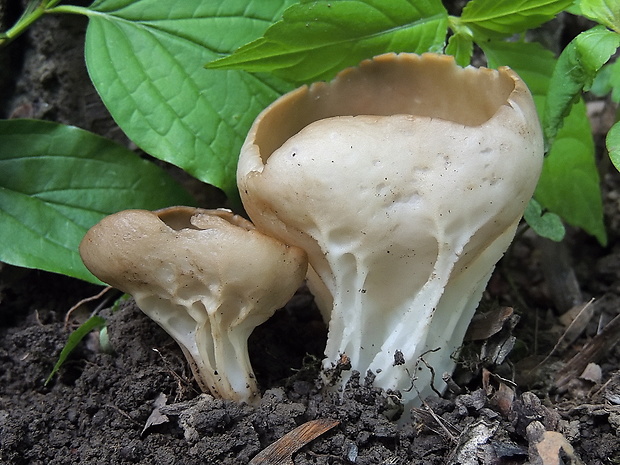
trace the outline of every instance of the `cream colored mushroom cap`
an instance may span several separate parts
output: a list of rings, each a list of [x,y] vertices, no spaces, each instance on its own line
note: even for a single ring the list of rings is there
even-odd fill
[[[188,207],[174,207],[154,212],[143,210],[127,210],[106,217],[88,231],[80,246],[80,253],[87,268],[101,280],[125,292],[132,293],[151,287],[161,296],[169,295],[181,300],[185,297],[225,293],[240,300],[247,298],[253,303],[260,302],[271,309],[270,301],[283,305],[302,280],[305,273],[305,255],[303,251],[286,245],[257,231],[249,221],[226,210],[207,210]]]
[[[308,252],[310,264],[324,278],[331,273],[325,254],[372,248],[391,254],[395,262],[380,260],[388,266],[395,266],[396,257],[411,253],[411,236],[421,238],[411,259],[432,266],[436,257],[438,242],[449,242],[461,231],[478,231],[480,237],[497,236],[518,221],[535,188],[542,167],[543,151],[541,129],[530,91],[516,73],[505,67],[496,70],[457,66],[452,57],[432,54],[386,54],[364,62],[358,67],[345,70],[331,82],[302,87],[280,98],[258,116],[248,135],[240,155],[237,178],[244,206],[257,228],[286,242],[303,248]],[[418,270],[420,283],[429,278],[425,270]],[[463,253],[478,243],[472,241]]]

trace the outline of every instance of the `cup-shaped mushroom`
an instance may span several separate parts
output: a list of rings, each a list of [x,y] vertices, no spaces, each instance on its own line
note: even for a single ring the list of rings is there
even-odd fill
[[[127,210],[108,216],[88,231],[80,246],[80,253],[87,268],[101,280],[133,296],[139,308],[173,337],[181,347],[201,388],[215,396],[238,401],[251,402],[259,398],[259,392],[248,354],[247,341],[254,328],[264,322],[289,300],[303,281],[307,267],[306,255],[301,249],[286,245],[257,231],[249,221],[226,210],[206,210],[188,207],[173,207],[154,212],[142,210]]]
[[[509,245],[539,177],[543,160],[543,138],[530,90],[514,71],[504,67],[497,70],[458,67],[451,57],[431,54],[386,54],[340,73],[333,81],[302,87],[280,98],[257,117],[242,148],[236,177],[245,209],[258,229],[308,252],[310,284],[329,326],[324,368],[331,367],[345,354],[353,368],[365,374],[370,369],[376,374],[375,385],[400,390],[406,401],[431,393],[432,366],[437,390],[442,388],[441,374],[454,370],[454,356],[493,269]]]

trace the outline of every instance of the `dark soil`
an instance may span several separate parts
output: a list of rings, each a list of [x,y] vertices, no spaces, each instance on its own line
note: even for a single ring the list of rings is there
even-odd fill
[[[100,288],[61,276],[3,265],[0,269],[0,464],[243,464],[296,427],[316,419],[335,419],[340,423],[314,439],[287,440],[300,450],[292,455],[294,464],[620,464],[620,332],[617,318],[620,311],[620,177],[600,153],[609,241],[605,248],[582,232],[570,230],[566,241],[559,245],[538,239],[529,232],[520,235],[495,272],[480,308],[503,328],[466,343],[451,389],[441,397],[428,398],[419,409],[403,413],[399,427],[392,419],[398,395],[372,388],[372,376],[354,375],[342,396],[323,390],[318,369],[327,332],[308,292],[303,288],[287,306],[252,334],[249,351],[264,394],[260,405],[248,406],[212,398],[199,392],[184,357],[173,341],[128,300],[111,312],[118,293],[82,305],[67,317],[69,309],[83,298],[98,294]],[[80,18],[45,18],[10,48],[1,51],[0,62],[19,74],[0,73],[0,116],[44,118],[77,125],[123,141],[89,83],[81,55],[84,21]],[[44,385],[72,328],[96,309],[108,320],[109,345],[102,346],[96,332],[81,344],[49,384]],[[594,130],[601,139],[616,108],[606,101],[592,103]],[[9,22],[15,14],[11,1],[0,1],[0,22]],[[504,321],[496,317],[507,307],[515,312]],[[271,464],[287,462],[263,459],[254,463]],[[480,320],[472,325],[479,333],[485,326]],[[594,303],[579,312],[591,298]]]

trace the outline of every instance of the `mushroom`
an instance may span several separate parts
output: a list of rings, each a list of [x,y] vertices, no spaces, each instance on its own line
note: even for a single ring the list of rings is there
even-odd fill
[[[457,66],[452,57],[432,54],[385,54],[342,72],[331,82],[302,87],[281,97],[257,117],[240,152],[237,179],[244,206],[258,230],[307,251],[309,262],[308,283],[329,326],[324,369],[334,368],[343,355],[355,371],[376,373],[375,386],[401,391],[405,404],[445,387],[440,375],[453,371],[454,357],[494,267],[511,242],[525,208],[534,191],[543,163],[543,140],[536,110],[527,86],[514,71],[505,67],[495,70]]]
[[[80,244],[80,253],[87,268],[101,280],[133,296],[139,308],[172,336],[181,347],[202,390],[218,397],[239,401],[252,402],[259,398],[259,392],[248,354],[247,341],[254,328],[264,322],[289,300],[304,279],[307,267],[306,255],[301,249],[286,245],[257,231],[249,221],[226,210],[206,210],[188,207],[172,207],[154,212],[142,210],[127,210],[108,216],[90,229]]]

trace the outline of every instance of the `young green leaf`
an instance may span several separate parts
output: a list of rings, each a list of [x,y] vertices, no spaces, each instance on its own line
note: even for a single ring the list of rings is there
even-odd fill
[[[601,68],[601,69],[597,74],[589,91],[598,97],[603,97],[611,92],[612,101],[616,103],[620,103],[620,60],[617,60],[612,63],[608,63]]]
[[[611,89],[611,97],[614,102],[620,103],[620,59],[615,59],[617,60],[609,65],[610,71],[609,82]]]
[[[574,102],[579,99],[583,90],[587,90],[591,85],[597,73],[615,52],[620,44],[620,35],[608,30],[603,26],[597,26],[580,34],[564,49],[558,60],[552,76],[543,117],[543,126],[547,140],[552,141]]]
[[[194,202],[190,196],[162,170],[115,143],[81,129],[49,122],[29,120],[1,120],[0,125],[0,229],[2,233],[2,244],[0,248],[0,261],[15,265],[60,273],[96,283],[100,283],[84,266],[78,254],[78,246],[86,231],[104,216],[123,209],[134,208],[156,209],[172,205]]]
[[[290,85],[273,77],[252,75],[238,71],[219,71],[205,70],[202,65],[260,36],[293,0],[274,0],[266,1],[234,0],[220,1],[186,0],[175,2],[156,0],[98,0],[88,9],[78,10],[89,17],[85,48],[87,66],[95,87],[117,123],[136,144],[152,156],[172,163],[201,180],[223,189],[233,200],[237,198],[235,175],[238,153],[247,131],[257,114],[282,93],[291,89]]]
[[[557,214],[549,212],[543,212],[541,205],[535,199],[531,199],[524,213],[524,218],[530,227],[540,236],[558,242],[564,238],[566,231],[561,219]]]
[[[616,122],[609,131],[606,137],[606,144],[609,156],[616,169],[620,171],[620,122]]]
[[[620,33],[620,5],[617,0],[582,0],[579,2],[581,14],[588,18],[606,26],[618,33]]]
[[[460,20],[462,24],[471,28],[478,36],[496,38],[506,37],[538,26],[552,19],[560,12],[572,4],[575,0],[471,0],[464,8]]]
[[[594,157],[594,145],[584,103],[581,101],[574,105],[565,120],[564,125],[558,132],[545,159],[541,176],[534,197],[545,210],[557,214],[567,223],[581,228],[598,239],[600,243],[605,244],[607,240],[603,217],[603,211],[599,177]],[[545,102],[556,61],[552,53],[536,43],[523,43],[492,41],[481,44],[491,67],[509,65],[525,80],[533,94],[540,115],[545,107]]]
[[[413,52],[442,51],[447,31],[448,15],[440,0],[350,0],[330,1],[326,0],[310,1],[306,0],[289,8],[284,12],[283,19],[270,27],[261,38],[240,48],[234,54],[209,63],[207,67],[213,69],[242,69],[252,72],[270,72],[280,77],[297,82],[307,82],[332,78],[340,69],[358,64],[362,60],[386,52]]]
[[[602,245],[606,245],[607,239],[603,218],[602,196],[600,190],[600,181],[594,157],[595,152],[591,129],[584,102],[580,100],[573,107],[564,121],[564,125],[558,132],[545,161],[541,178],[534,197],[549,210],[558,214],[568,223],[582,228],[591,235],[595,236]]]
[[[458,32],[450,36],[445,52],[446,54],[453,55],[458,65],[464,67],[470,64],[473,53],[473,42],[472,37]]]
[[[106,320],[99,316],[95,315],[91,317],[70,334],[67,341],[60,354],[58,359],[51,372],[44,383],[44,385],[47,385],[58,371],[71,353],[77,346],[91,331],[102,327],[106,324]]]

